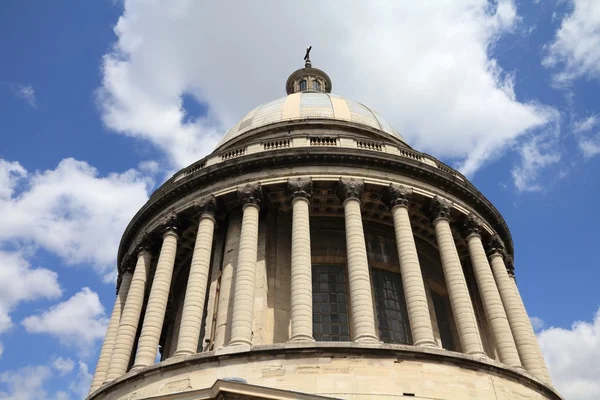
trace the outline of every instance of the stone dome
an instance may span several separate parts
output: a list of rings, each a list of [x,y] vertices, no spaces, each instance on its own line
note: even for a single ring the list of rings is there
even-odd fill
[[[306,91],[301,91],[261,105],[252,110],[229,130],[218,144],[217,148],[251,130],[271,124],[287,121],[312,119],[344,121],[367,126],[381,131],[405,142],[404,138],[386,121],[370,108],[360,103],[329,93]]]

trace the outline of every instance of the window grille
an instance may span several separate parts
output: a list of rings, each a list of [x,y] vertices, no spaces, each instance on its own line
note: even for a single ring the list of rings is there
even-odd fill
[[[385,342],[394,343],[412,344],[410,328],[402,283],[400,275],[389,271],[378,269],[372,269],[372,274],[374,290],[374,295],[378,321],[379,325],[379,335],[381,340]]]
[[[450,316],[449,309],[449,305],[447,299],[443,296],[439,294],[434,291],[431,291],[432,300],[434,305],[434,309],[436,314],[436,318],[441,339],[443,348],[449,350],[454,350],[454,345],[449,317]]]
[[[315,265],[312,269],[313,299],[313,336],[316,341],[350,341],[348,314],[345,266],[333,265]]]

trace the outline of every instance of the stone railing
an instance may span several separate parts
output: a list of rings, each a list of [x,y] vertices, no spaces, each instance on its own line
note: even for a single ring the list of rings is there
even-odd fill
[[[231,150],[221,154],[221,160],[224,161],[235,158],[240,157],[246,154],[246,147],[242,147],[237,149]]]
[[[376,142],[366,141],[360,140],[356,140],[356,144],[357,148],[362,149],[376,151],[380,151],[378,152],[384,151],[384,145],[380,143]]]
[[[289,139],[284,139],[280,140],[275,140],[267,142],[263,142],[263,149],[266,150],[273,150],[278,149],[287,148],[291,147],[291,140]]]
[[[338,140],[336,137],[324,136],[313,136],[315,137],[310,137],[309,140],[310,146],[338,146]]]

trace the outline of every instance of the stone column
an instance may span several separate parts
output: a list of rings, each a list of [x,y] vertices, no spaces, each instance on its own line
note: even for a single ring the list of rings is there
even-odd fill
[[[146,286],[151,264],[151,256],[148,250],[148,244],[146,240],[140,240],[141,245],[138,249],[137,261],[123,311],[121,317],[118,330],[109,363],[106,377],[106,381],[111,381],[125,374],[129,365],[130,359],[138,328],[145,295]]]
[[[120,323],[121,317],[133,276],[133,271],[130,264],[131,258],[129,255],[125,255],[122,264],[123,272],[119,278],[120,284],[118,284],[117,296],[114,305],[108,327],[102,346],[98,362],[94,373],[90,391],[91,393],[98,389],[106,379],[107,372]]]
[[[516,368],[522,368],[521,362],[502,301],[502,300],[483,246],[481,236],[481,222],[474,214],[470,214],[466,219],[464,227],[464,232],[468,246],[474,273],[481,297],[486,317],[491,329],[499,356],[501,362]]]
[[[489,257],[493,274],[497,285],[517,348],[522,363],[526,370],[530,373],[546,383],[551,384],[551,380],[540,349],[531,323],[515,282],[509,275],[505,262],[505,258],[508,258],[504,244],[498,235],[493,235],[490,245]]]
[[[177,217],[175,213],[171,212],[165,219],[162,224],[163,230],[163,241],[158,260],[149,296],[139,341],[133,369],[139,369],[151,365],[155,362],[156,355],[163,326],[172,277],[176,254],[178,238],[176,231]]]
[[[314,341],[312,327],[313,322],[312,313],[312,273],[309,220],[310,197],[312,193],[312,180],[308,178],[298,178],[288,180],[288,193],[292,200],[292,232],[291,255],[291,336],[290,341]]]
[[[478,356],[485,356],[472,303],[450,226],[449,221],[450,211],[454,205],[449,201],[438,196],[433,198],[431,211],[444,275],[454,317],[463,351],[467,354]]]
[[[408,211],[409,201],[412,194],[412,189],[399,185],[390,184],[384,193],[383,200],[391,210],[393,219],[401,274],[411,331],[414,345],[419,346],[438,347],[435,341],[425,288]]]
[[[254,303],[258,241],[259,217],[259,205],[262,198],[262,191],[260,183],[248,184],[242,188],[238,188],[238,197],[243,204],[243,212],[236,273],[233,300],[231,339],[228,346],[243,345],[251,345],[253,335]]]
[[[200,200],[195,207],[200,214],[199,223],[185,295],[176,350],[173,356],[182,356],[191,355],[197,352],[204,309],[206,291],[207,287],[215,223],[215,215],[216,201],[213,195]]]
[[[338,197],[343,201],[345,220],[348,280],[350,295],[353,340],[357,342],[377,342],[378,338],[376,333],[371,283],[360,207],[360,203],[364,187],[364,183],[353,178],[348,179],[340,178],[337,193]]]

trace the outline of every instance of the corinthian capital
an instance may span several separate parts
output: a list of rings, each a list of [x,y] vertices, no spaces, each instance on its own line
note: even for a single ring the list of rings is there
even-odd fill
[[[434,221],[440,218],[450,218],[450,212],[453,207],[453,203],[446,199],[436,195],[432,200],[430,210],[431,217],[432,221]]]
[[[209,195],[198,199],[194,201],[193,206],[194,211],[200,216],[204,215],[208,215],[214,217],[215,213],[216,213],[217,207],[216,199],[214,195]]]
[[[168,231],[172,231],[177,232],[180,226],[180,222],[177,214],[172,210],[162,217],[159,223],[160,228],[164,234]]]
[[[350,198],[356,199],[360,201],[364,190],[364,181],[353,178],[340,178],[337,189],[337,195],[342,202]]]
[[[390,184],[386,189],[383,194],[382,201],[391,209],[397,206],[401,206],[408,207],[410,198],[412,196],[413,192],[412,188],[397,184],[398,185],[390,183]]]
[[[471,213],[464,219],[463,229],[463,233],[465,237],[472,235],[481,235],[482,225],[481,220],[477,216]]]
[[[292,200],[296,198],[304,198],[309,199],[312,195],[313,183],[311,177],[299,177],[297,178],[289,179],[287,183],[287,193]]]
[[[249,183],[244,186],[237,188],[237,192],[239,201],[244,205],[248,204],[252,204],[259,205],[262,200],[262,189],[260,183],[253,183],[251,184]]]
[[[132,258],[137,259],[138,254],[142,251],[147,251],[149,252],[153,244],[149,234],[147,231],[142,231],[136,239],[133,245],[133,249],[134,255],[132,255]]]
[[[505,245],[503,241],[498,234],[494,234],[491,238],[489,245],[488,252],[489,255],[498,254],[502,256],[506,261],[507,257],[507,254]]]

